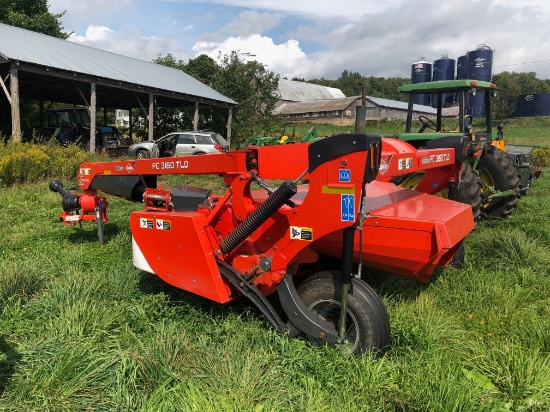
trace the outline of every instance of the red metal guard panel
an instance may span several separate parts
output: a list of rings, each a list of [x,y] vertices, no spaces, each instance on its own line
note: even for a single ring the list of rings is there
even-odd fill
[[[211,246],[205,233],[206,217],[202,214],[194,212],[154,212],[140,211],[131,213],[130,220],[130,226],[135,245],[134,250],[134,262],[136,266],[144,269],[144,263],[138,260],[144,259],[153,272],[169,284],[220,303],[225,303],[231,300],[229,287],[224,282],[218,269]]]

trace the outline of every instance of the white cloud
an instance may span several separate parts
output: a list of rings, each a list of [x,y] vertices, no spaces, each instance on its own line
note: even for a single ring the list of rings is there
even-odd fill
[[[119,0],[115,1],[109,0],[48,0],[49,8],[54,13],[65,11],[75,14],[88,13],[92,14],[100,12],[103,13],[108,14],[114,10],[131,6],[134,0]]]
[[[516,0],[493,0],[492,3],[496,6],[503,6],[511,8],[520,8],[533,7],[538,9],[542,11],[543,10],[550,11],[550,3],[546,0],[522,0],[520,3]]]
[[[70,40],[78,43],[97,42],[108,41],[116,35],[114,31],[104,26],[98,26],[92,25],[87,28],[85,36],[79,36],[74,34],[74,33],[70,36]]]
[[[411,64],[423,56],[430,62],[444,55],[456,59],[479,44],[485,44],[496,50],[492,71],[535,71],[540,78],[550,78],[550,3],[546,0],[464,0],[460,2],[443,2],[439,0],[385,0],[350,0],[345,3],[311,0],[190,0],[165,0],[162,5],[174,11],[166,20],[128,27],[120,26],[121,17],[130,14],[148,20],[151,7],[158,7],[158,2],[123,0],[113,2],[109,0],[50,0],[51,12],[67,10],[62,22],[70,30],[75,30],[67,22],[80,22],[80,28],[70,40],[118,53],[149,60],[160,54],[170,53],[182,59],[204,53],[214,57],[237,50],[255,55],[257,60],[276,73],[286,77],[320,78],[336,78],[345,70],[356,71],[367,76],[409,76]],[[221,18],[213,13],[218,9],[211,5],[236,6]],[[219,26],[201,33],[205,26],[218,19],[222,21]],[[186,18],[184,11],[195,10],[194,19]],[[164,33],[169,26],[174,37]]]
[[[290,40],[281,44],[275,44],[271,38],[256,34],[248,37],[231,37],[226,39],[222,42],[197,42],[193,48],[195,55],[205,54],[215,59],[220,55],[228,55],[233,51],[251,54],[253,59],[265,64],[269,69],[282,76],[290,78],[301,75],[301,66],[307,66],[308,62],[307,56],[301,49],[298,41],[294,40]]]
[[[526,64],[522,63],[550,60],[550,28],[548,24],[550,7],[542,2],[528,2],[549,11],[534,14],[530,8],[509,9],[504,4],[497,7],[489,0],[454,2],[442,2],[435,0],[421,0],[402,4],[401,8],[363,17],[362,22],[351,22],[324,33],[312,25],[300,29],[299,33],[310,37],[317,35],[317,40],[326,46],[325,50],[308,54],[309,65],[303,68],[305,78],[336,78],[346,69],[359,72],[364,75],[389,77],[398,76],[409,77],[411,64],[421,57],[433,62],[445,54],[455,59],[476,48],[478,44],[486,44],[496,51],[494,57],[493,74],[504,70],[535,71],[540,78],[550,78],[550,63]],[[468,18],[474,8],[485,11],[486,19]]]

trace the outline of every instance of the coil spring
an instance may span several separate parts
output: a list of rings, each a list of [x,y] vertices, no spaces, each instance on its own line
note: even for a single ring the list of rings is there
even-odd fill
[[[228,253],[232,251],[239,245],[259,227],[294,195],[297,193],[297,187],[291,180],[286,181],[269,196],[265,202],[264,202],[232,231],[228,235],[221,243],[220,246],[223,253]]]

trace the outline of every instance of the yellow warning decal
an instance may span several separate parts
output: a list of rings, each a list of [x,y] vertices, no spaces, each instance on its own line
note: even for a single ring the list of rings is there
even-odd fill
[[[303,227],[291,226],[290,229],[290,238],[299,240],[312,241],[313,239],[313,228]]]
[[[355,194],[355,186],[351,186],[347,185],[346,186],[332,185],[323,185],[322,188],[322,193],[325,194]]]

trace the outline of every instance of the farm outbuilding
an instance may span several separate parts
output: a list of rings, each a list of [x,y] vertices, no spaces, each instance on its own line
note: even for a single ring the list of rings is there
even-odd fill
[[[327,123],[337,125],[353,125],[356,117],[356,107],[362,104],[362,96],[356,96],[346,97],[339,89],[310,83],[280,79],[278,90],[279,100],[274,113],[281,115],[288,120],[315,123]],[[406,119],[407,115],[408,103],[375,97],[366,96],[366,112],[367,120],[392,119]],[[429,106],[415,105],[413,116],[423,115],[429,118],[436,118],[436,109]]]
[[[305,82],[286,80],[288,79],[280,79],[278,85],[277,93],[279,96],[279,105],[288,102],[296,102],[316,100],[326,100],[346,97],[340,89],[314,84]]]
[[[362,105],[362,100],[361,96],[349,97],[288,102],[281,103],[276,109],[276,113],[281,115],[288,120],[316,123],[328,123],[336,125],[353,125],[355,121],[357,106]],[[367,96],[366,99],[366,112],[367,120],[392,119],[406,119],[407,113],[407,103],[391,100]],[[429,106],[418,105],[414,105],[414,111],[413,116],[417,117],[423,115],[429,118],[436,118],[436,109]]]
[[[193,126],[198,124],[199,109],[201,105],[224,107],[228,109],[227,136],[230,140],[232,112],[237,103],[180,70],[157,64],[104,51],[12,26],[0,24],[0,85],[4,91],[0,93],[0,105],[11,105],[12,137],[18,141],[21,137],[20,114],[20,98],[39,101],[42,115],[44,100],[74,105],[84,105],[88,107],[91,115],[91,134],[95,133],[96,124],[95,115],[97,108],[124,109],[140,108],[149,120],[148,139],[153,139],[153,116],[155,107],[195,107]],[[91,139],[91,150],[95,139]]]

